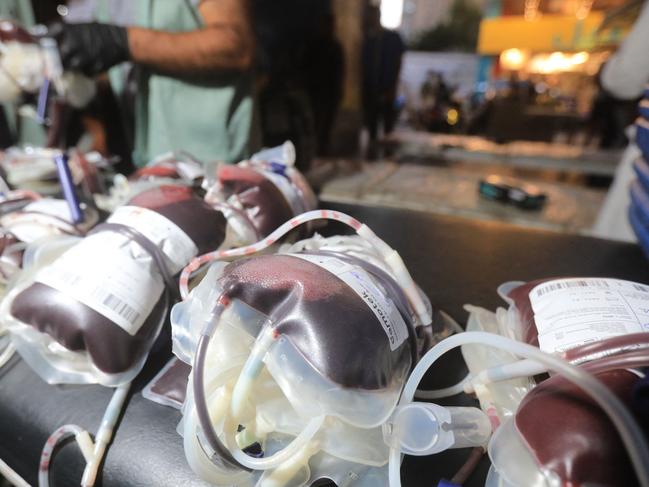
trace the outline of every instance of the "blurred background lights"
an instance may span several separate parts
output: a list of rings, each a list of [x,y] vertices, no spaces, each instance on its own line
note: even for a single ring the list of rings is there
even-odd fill
[[[396,29],[400,27],[402,22],[404,0],[381,0],[380,9],[381,7],[381,22],[382,26],[388,29]]]
[[[513,48],[505,50],[501,53],[500,60],[502,67],[508,70],[516,71],[522,69],[527,62],[529,58],[529,54],[520,49]]]

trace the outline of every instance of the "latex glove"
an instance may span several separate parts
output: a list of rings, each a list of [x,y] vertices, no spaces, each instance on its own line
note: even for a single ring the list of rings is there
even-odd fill
[[[52,26],[47,34],[57,41],[63,66],[65,70],[79,71],[89,76],[93,76],[103,72],[115,65],[125,61],[130,58],[127,29],[116,25],[93,23],[72,24],[59,23]]]

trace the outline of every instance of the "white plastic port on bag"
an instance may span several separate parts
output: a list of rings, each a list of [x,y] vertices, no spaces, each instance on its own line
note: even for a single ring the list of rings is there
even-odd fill
[[[489,419],[480,409],[471,407],[445,407],[430,403],[421,403],[417,402],[397,407],[390,421],[382,427],[385,443],[405,454],[420,456],[432,455],[453,448],[461,448],[486,445],[489,440],[492,429]]]

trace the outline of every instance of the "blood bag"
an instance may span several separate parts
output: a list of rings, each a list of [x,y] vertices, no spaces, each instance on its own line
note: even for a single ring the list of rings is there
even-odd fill
[[[97,206],[108,212],[112,212],[118,207],[123,205],[134,196],[148,190],[167,185],[180,185],[197,188],[204,173],[203,164],[185,152],[179,151],[160,155],[138,170],[128,178],[120,173],[113,176],[111,187],[107,194],[98,194],[93,197]]]
[[[391,487],[399,487],[400,452],[418,455],[433,454],[449,447],[441,432],[454,431],[456,422],[460,432],[466,431],[468,413],[456,421],[451,407],[411,402],[418,393],[416,389],[422,378],[441,355],[460,345],[466,357],[471,356],[469,346],[480,351],[495,350],[508,355],[491,354],[490,359],[505,358],[502,363],[479,371],[472,370],[470,377],[462,382],[465,390],[474,390],[495,429],[487,446],[492,465],[486,484],[490,487],[592,485],[604,486],[633,485],[649,485],[649,456],[646,401],[646,378],[643,372],[649,364],[649,338],[643,333],[605,339],[572,348],[562,354],[549,354],[534,346],[488,331],[468,331],[448,338],[434,346],[419,362],[409,378],[394,416],[388,423],[393,426],[386,439],[392,446],[389,467]],[[512,380],[531,377],[544,372],[553,373],[523,393],[517,405],[514,400]],[[506,416],[496,409],[497,402],[505,396]],[[510,388],[509,395],[491,387],[500,383]],[[473,319],[485,310],[471,309]],[[468,444],[478,446],[476,435]]]
[[[282,253],[243,258],[230,263],[216,262],[186,300],[173,308],[171,320],[175,356],[193,366],[183,410],[182,431],[187,459],[197,475],[216,485],[309,485],[321,477],[344,483],[345,479],[356,478],[354,485],[368,486],[386,484],[389,447],[383,440],[382,426],[392,414],[408,374],[417,357],[417,331],[424,321],[414,310],[410,297],[417,296],[417,309],[425,311],[421,295],[413,292],[411,282],[405,286],[381,252],[358,244],[352,253],[331,250],[341,242],[332,242],[329,250],[324,238],[283,248]]]
[[[224,217],[192,193],[191,189],[178,186],[163,186],[145,192],[131,199],[128,205],[119,208],[93,233],[82,239],[53,240],[36,246],[29,263],[9,291],[0,308],[0,314],[9,329],[16,349],[43,379],[52,383],[98,383],[111,386],[127,382],[137,374],[162,326],[170,303],[169,293],[164,291],[168,284],[175,287],[171,278],[196,255],[219,247],[223,240]]]
[[[637,334],[649,332],[649,316],[646,312],[649,301],[649,286],[624,280],[599,278],[564,278],[533,281],[528,283],[511,282],[500,285],[498,292],[509,305],[507,309],[500,308],[494,313],[474,306],[467,307],[470,315],[466,331],[487,331],[538,347],[543,351],[561,356],[573,363],[581,364],[602,356],[619,353],[634,346],[632,338]],[[492,408],[500,419],[510,416],[515,412],[521,400],[534,386],[536,382],[531,376],[520,375],[515,378],[484,383],[479,385],[476,391],[484,409]],[[483,371],[516,362],[518,358],[505,351],[496,351],[477,345],[463,346],[463,355],[472,375],[476,376]],[[574,350],[586,345],[594,346],[602,342],[608,345],[609,349],[601,349],[582,357],[576,357]]]
[[[39,194],[23,191],[6,191],[0,198],[0,296],[4,296],[6,286],[21,270],[27,245],[38,240],[55,237],[61,235],[82,235],[98,222],[98,214],[93,208],[83,207],[84,222],[74,224],[67,201],[47,198],[40,198]],[[0,337],[3,337],[0,346],[0,366],[4,365],[13,354],[14,347],[10,345],[6,327],[0,321]]]
[[[214,181],[207,177],[204,185],[207,190],[206,201],[222,208],[228,212],[229,220],[242,236],[242,245],[252,243],[266,236],[290,218],[313,209],[317,206],[317,199],[302,174],[294,167],[295,155],[293,145],[289,141],[278,148],[260,153],[236,165],[219,165],[215,171],[216,177]]]
[[[542,486],[567,485],[633,485],[638,483],[631,467],[627,445],[622,444],[619,435],[607,414],[578,387],[534,362],[522,361],[514,351],[496,350],[478,343],[461,347],[470,372],[470,379],[464,389],[476,392],[483,409],[492,417],[493,424],[500,424],[488,447],[493,466],[487,482],[489,486],[527,485]],[[486,331],[537,347],[544,352],[563,359],[591,373],[612,391],[641,424],[647,425],[646,412],[639,414],[630,407],[632,390],[645,374],[641,371],[649,365],[649,313],[649,286],[624,280],[597,278],[564,278],[526,283],[516,282],[503,284],[498,291],[509,304],[508,310],[500,308],[494,313],[475,307],[466,307],[470,314],[467,331]],[[646,438],[647,429],[638,436]]]
[[[274,151],[260,153],[235,165],[202,164],[183,152],[161,155],[129,179],[117,174],[109,197],[96,197],[99,206],[110,211],[132,196],[135,191],[139,192],[163,184],[173,183],[194,186],[202,179],[202,188],[206,191],[205,200],[224,215],[226,220],[224,248],[232,248],[248,245],[266,236],[273,230],[294,216],[313,209],[317,206],[316,197],[303,176],[294,167],[294,149],[279,158],[273,155]],[[288,142],[280,147],[292,147],[292,143]]]
[[[186,392],[189,376],[191,372],[191,367],[174,356],[142,390],[142,396],[151,401],[159,404],[177,409],[181,409],[185,400]]]
[[[280,253],[313,252],[334,255],[341,259],[353,259],[359,264],[379,272],[384,272],[389,275],[390,270],[381,256],[367,241],[357,236],[335,236],[326,238],[317,234],[312,238],[301,240],[293,244],[284,243],[280,248]],[[142,393],[146,398],[163,405],[174,407],[179,409],[184,401],[184,393],[187,383],[187,377],[190,371],[183,362],[173,358],[159,374],[155,376]],[[453,320],[440,310],[432,310],[429,301],[420,290],[421,296],[433,321],[431,326],[417,327],[417,352],[418,356],[426,352],[432,344],[450,335],[458,325],[449,322]],[[401,295],[399,288],[392,289],[395,295]],[[403,300],[402,307],[407,307],[407,303]]]
[[[496,432],[489,446],[489,453],[493,464],[486,486],[513,485],[553,486],[558,485],[593,485],[602,486],[639,485],[626,451],[617,431],[604,411],[594,403],[590,397],[559,375],[542,382],[524,398],[515,416],[507,420]],[[623,369],[612,369],[594,375],[604,384],[626,405],[631,409],[633,388],[641,380],[635,372]],[[646,410],[635,416],[644,427],[644,435],[649,434]]]

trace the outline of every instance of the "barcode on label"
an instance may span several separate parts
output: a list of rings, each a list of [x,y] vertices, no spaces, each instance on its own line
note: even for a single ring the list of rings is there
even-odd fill
[[[123,318],[133,324],[137,322],[140,316],[140,313],[128,304],[124,302],[114,295],[109,293],[105,293],[106,295],[102,302],[105,306],[111,309],[117,313]]]
[[[576,281],[557,281],[546,284],[536,289],[536,297],[538,298],[550,292],[563,289],[591,287],[602,288],[610,288],[609,284],[604,280],[578,280]]]
[[[116,313],[134,327],[140,318],[141,314],[140,312],[114,294],[100,287],[94,287],[83,294],[91,297],[95,300],[102,303],[102,305]],[[76,286],[83,285],[84,276],[71,272],[64,272],[59,270],[56,274],[57,281],[71,287]]]

